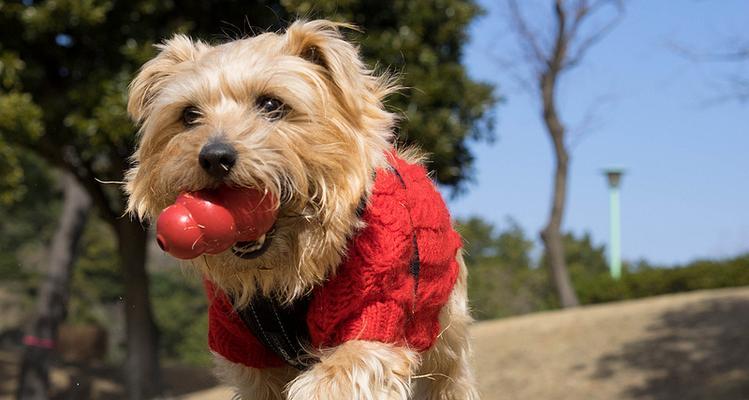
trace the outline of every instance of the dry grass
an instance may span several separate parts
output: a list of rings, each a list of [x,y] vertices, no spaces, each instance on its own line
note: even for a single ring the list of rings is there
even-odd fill
[[[476,324],[473,331],[477,351],[475,363],[484,399],[631,399],[688,400],[693,399],[732,400],[749,399],[749,288],[704,291],[581,308],[574,310],[544,313]]]

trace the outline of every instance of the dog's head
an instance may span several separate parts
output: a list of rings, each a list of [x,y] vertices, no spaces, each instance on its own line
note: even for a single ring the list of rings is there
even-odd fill
[[[128,111],[141,128],[140,143],[133,157],[134,166],[127,174],[126,192],[129,196],[128,210],[145,219],[153,219],[181,193],[224,185],[260,188],[280,198],[279,217],[268,245],[251,259],[240,258],[231,251],[197,260],[215,282],[243,298],[251,295],[255,287],[287,297],[296,296],[324,278],[340,261],[347,237],[357,224],[356,207],[371,184],[374,169],[382,166],[392,133],[395,117],[383,108],[382,99],[395,88],[388,77],[376,75],[361,62],[356,47],[344,40],[338,29],[346,25],[325,21],[295,22],[282,34],[268,33],[215,46],[178,35],[159,46],[160,54],[144,65],[130,87]]]

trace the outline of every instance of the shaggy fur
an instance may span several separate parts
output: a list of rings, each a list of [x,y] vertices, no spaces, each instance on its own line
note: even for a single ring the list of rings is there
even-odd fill
[[[255,260],[239,259],[229,251],[216,255],[206,255],[192,261],[215,284],[233,296],[237,307],[245,306],[257,291],[287,303],[305,294],[334,274],[344,255],[348,238],[362,223],[354,213],[361,198],[371,190],[374,170],[387,166],[384,155],[391,145],[396,116],[383,108],[383,99],[397,89],[391,77],[376,74],[361,62],[356,47],[344,40],[338,29],[349,26],[322,20],[293,23],[283,34],[269,33],[214,46],[178,35],[160,45],[160,54],[144,65],[130,87],[128,111],[141,128],[140,143],[133,157],[134,166],[127,174],[126,191],[129,195],[129,211],[144,219],[153,219],[183,191],[193,191],[228,183],[236,186],[261,187],[280,198],[279,216],[270,248]],[[458,253],[461,270],[459,281],[440,318],[443,330],[435,346],[424,354],[385,343],[352,341],[331,349],[319,349],[322,361],[302,374],[288,368],[256,370],[215,357],[221,379],[235,386],[243,399],[325,399],[406,400],[412,395],[420,399],[477,399],[468,362],[470,351],[466,329],[470,321],[466,303],[465,268]],[[206,174],[198,164],[198,154],[205,143],[217,137],[231,144],[238,151],[237,163],[222,183]],[[285,104],[283,118],[272,118],[258,110],[257,98],[272,97]],[[199,114],[194,124],[186,125],[181,116],[187,107],[195,107]],[[400,155],[415,160],[415,152]]]

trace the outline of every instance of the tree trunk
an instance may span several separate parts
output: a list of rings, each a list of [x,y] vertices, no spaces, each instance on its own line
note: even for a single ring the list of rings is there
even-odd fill
[[[562,236],[560,227],[564,204],[564,197],[566,193],[567,169],[567,161],[562,162],[557,162],[555,173],[553,201],[551,215],[548,223],[541,233],[541,237],[543,241],[554,281],[562,307],[566,308],[578,306],[579,302],[571,282],[567,268]]]
[[[18,400],[37,400],[48,399],[49,387],[49,370],[51,357],[59,324],[66,318],[71,277],[74,263],[77,256],[77,247],[86,224],[91,206],[91,201],[88,195],[72,175],[66,172],[62,177],[64,188],[64,204],[58,227],[51,245],[48,268],[39,292],[36,317],[24,339],[25,347],[22,358],[17,395]]]
[[[121,266],[123,270],[125,290],[125,308],[127,343],[127,356],[125,370],[128,399],[133,400],[140,400],[149,398],[159,394],[161,389],[158,340],[158,331],[154,322],[149,293],[149,281],[145,266],[146,256],[147,232],[138,221],[126,217],[116,221],[116,228]]]
[[[566,199],[569,156],[564,141],[565,129],[558,117],[555,104],[555,96],[556,72],[552,64],[551,71],[542,75],[540,83],[543,103],[543,119],[553,144],[556,161],[551,209],[548,223],[541,233],[541,237],[543,241],[555,284],[563,308],[579,306],[579,302],[570,279],[566,263],[561,228]]]

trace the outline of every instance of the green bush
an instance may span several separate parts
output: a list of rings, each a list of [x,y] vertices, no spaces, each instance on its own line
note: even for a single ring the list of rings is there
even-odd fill
[[[664,267],[656,267],[645,265],[631,271],[625,270],[620,281],[615,281],[606,272],[588,276],[576,276],[573,281],[581,303],[588,304],[646,297],[651,296],[705,289],[711,289],[749,285],[749,253],[731,259],[723,260],[711,260],[695,261],[684,266]]]

